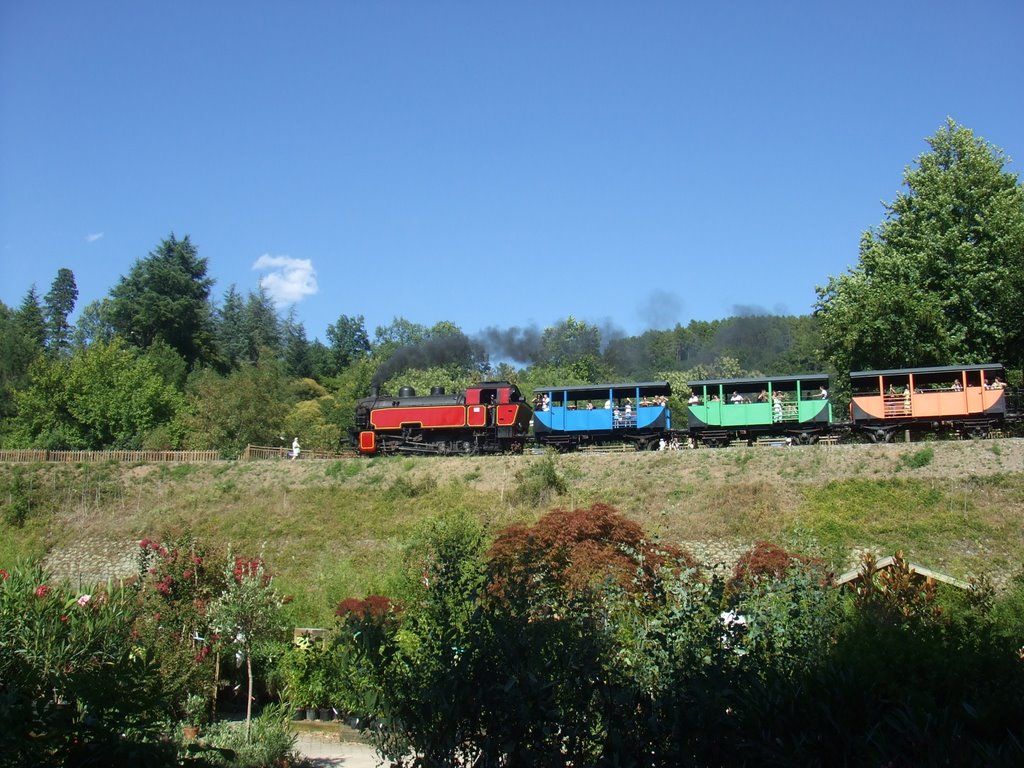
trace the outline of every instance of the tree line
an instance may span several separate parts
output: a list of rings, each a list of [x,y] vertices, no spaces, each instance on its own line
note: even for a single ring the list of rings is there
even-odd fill
[[[189,238],[170,235],[131,267],[103,299],[88,304],[71,324],[78,293],[73,271],[62,267],[44,297],[32,285],[17,309],[0,303],[0,443],[7,447],[86,448],[214,448],[235,456],[247,443],[277,445],[299,433],[307,447],[330,451],[346,443],[356,401],[378,384],[385,392],[406,384],[422,389],[444,385],[450,392],[485,378],[509,379],[526,391],[551,383],[580,384],[611,380],[668,380],[681,395],[688,379],[828,371],[835,374],[838,393],[849,370],[983,362],[1005,362],[1018,385],[1024,358],[1024,192],[1001,150],[949,119],[928,142],[930,149],[903,173],[906,191],[885,207],[884,222],[861,235],[859,264],[818,288],[814,313],[800,317],[753,313],[622,337],[570,316],[547,328],[487,328],[471,339],[455,324],[442,320],[428,327],[398,316],[369,335],[363,315],[342,314],[326,330],[326,340],[309,338],[293,307],[283,316],[263,289],[243,294],[233,285],[217,300],[206,261]]]

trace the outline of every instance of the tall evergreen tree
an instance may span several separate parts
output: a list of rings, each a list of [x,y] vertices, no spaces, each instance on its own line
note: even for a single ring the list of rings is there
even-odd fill
[[[245,303],[233,283],[226,293],[222,304],[216,315],[216,335],[221,355],[230,367],[235,368],[242,362],[248,360],[248,342],[245,334],[244,319]]]
[[[269,352],[274,358],[280,358],[282,353],[281,323],[273,303],[266,291],[261,287],[258,291],[249,293],[243,312],[243,329],[247,344],[247,354],[250,362],[255,362],[264,354]]]
[[[45,347],[47,335],[46,321],[42,306],[35,286],[33,285],[26,294],[16,316],[16,323],[19,330],[25,337],[36,351],[41,352]]]
[[[46,296],[44,305],[48,331],[47,348],[50,354],[55,357],[63,355],[69,350],[71,343],[71,328],[68,319],[74,309],[78,296],[78,290],[73,271],[67,268],[60,268]]]
[[[283,324],[283,339],[285,364],[289,375],[300,378],[307,378],[313,376],[313,368],[309,344],[303,324],[298,320],[295,307],[291,306]]]
[[[116,331],[133,345],[145,349],[159,338],[176,350],[192,367],[217,361],[209,301],[213,280],[207,277],[207,260],[200,257],[188,237],[178,241],[173,234],[144,259],[137,261],[111,292],[109,319]]]
[[[0,302],[0,420],[14,414],[14,406],[13,393],[28,384],[28,372],[31,362],[38,356],[39,350],[24,332],[18,320],[18,313]]]

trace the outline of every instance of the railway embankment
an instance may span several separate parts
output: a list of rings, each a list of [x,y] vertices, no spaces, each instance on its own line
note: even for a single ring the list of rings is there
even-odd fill
[[[80,584],[134,573],[139,539],[190,534],[237,552],[262,553],[310,622],[326,621],[341,597],[386,589],[389,576],[400,563],[403,546],[423,519],[454,509],[475,516],[491,533],[514,523],[531,523],[553,507],[580,508],[605,502],[641,524],[651,537],[685,546],[703,562],[723,572],[755,541],[767,540],[824,558],[837,573],[851,566],[864,551],[886,556],[901,548],[912,561],[963,580],[983,576],[1000,585],[1023,567],[1024,555],[1024,439],[953,442],[483,457],[437,457],[241,462],[152,463],[0,464],[1,562],[21,556],[42,557],[53,572]]]

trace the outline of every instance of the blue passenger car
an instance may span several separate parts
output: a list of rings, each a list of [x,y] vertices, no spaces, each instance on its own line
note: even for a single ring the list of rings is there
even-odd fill
[[[671,414],[667,402],[672,390],[668,381],[655,382],[542,387],[534,389],[534,435],[537,442],[567,451],[580,447],[630,443],[638,450],[657,450],[671,440]]]

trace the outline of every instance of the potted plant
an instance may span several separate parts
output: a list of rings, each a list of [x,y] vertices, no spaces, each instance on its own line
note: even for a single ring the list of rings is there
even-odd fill
[[[311,660],[310,644],[308,638],[300,637],[295,640],[290,648],[283,654],[279,666],[279,671],[282,681],[282,700],[294,708],[294,718],[298,720],[305,719],[315,719],[315,714],[311,714],[313,705],[310,688]]]
[[[190,694],[186,699],[184,707],[184,716],[183,735],[186,740],[194,740],[198,735],[200,727],[206,722],[208,711],[207,700],[204,696],[197,694]]]

